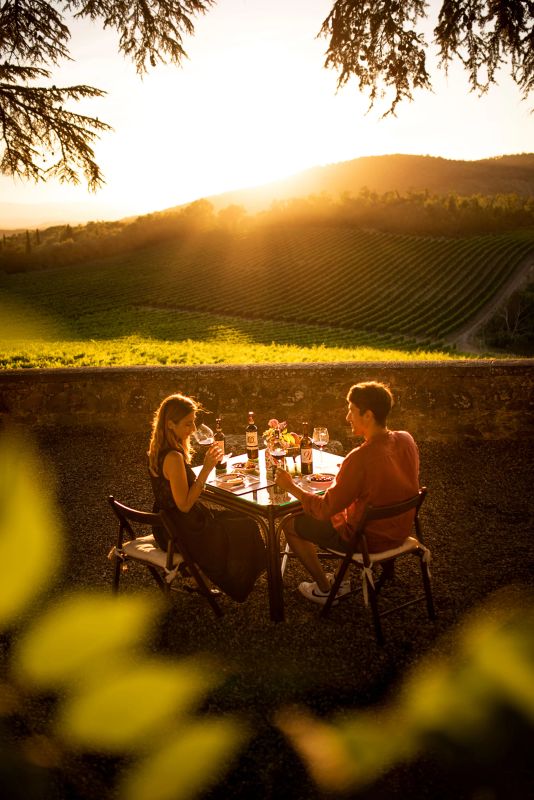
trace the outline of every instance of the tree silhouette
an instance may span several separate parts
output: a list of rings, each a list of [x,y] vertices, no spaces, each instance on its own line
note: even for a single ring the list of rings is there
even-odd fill
[[[183,37],[194,33],[193,16],[206,12],[216,0],[131,0],[66,0],[49,3],[38,0],[4,0],[0,5],[0,173],[38,181],[57,176],[61,182],[79,183],[81,173],[92,191],[104,184],[104,177],[94,158],[93,141],[111,126],[95,118],[66,109],[68,102],[105,95],[105,90],[85,85],[63,87],[35,85],[37,81],[50,79],[50,67],[70,58],[68,44],[70,34],[65,15],[101,21],[103,27],[115,28],[120,35],[119,52],[132,59],[139,75],[160,63],[180,63],[185,56]],[[416,88],[432,88],[426,64],[427,42],[417,27],[427,15],[428,3],[423,0],[336,0],[319,33],[329,39],[325,65],[339,71],[338,87],[356,77],[360,90],[369,92],[371,106],[389,90],[394,96],[386,114],[393,113],[400,100],[412,100]],[[496,80],[496,73],[506,60],[524,100],[534,86],[534,0],[443,0],[433,38],[444,68],[457,57],[468,71],[471,87],[483,94]]]
[[[353,76],[358,80],[360,91],[369,91],[370,107],[390,89],[394,96],[384,116],[394,112],[399,101],[413,99],[413,91],[418,88],[431,89],[431,81],[426,65],[427,44],[423,33],[417,30],[426,17],[429,4],[423,0],[337,0],[321,29],[321,35],[330,38],[325,66],[339,70],[338,87],[344,86]],[[530,0],[442,0],[433,40],[438,49],[441,66],[447,68],[453,58],[458,58],[468,72],[472,90],[484,93],[495,83],[497,70],[508,60],[512,77],[525,100],[534,85],[534,2]]]
[[[36,81],[50,78],[50,67],[70,58],[68,47],[70,32],[65,22],[65,13],[70,12],[77,18],[101,19],[104,27],[114,28],[120,33],[119,50],[134,61],[137,72],[142,74],[158,63],[179,62],[186,55],[182,45],[183,33],[190,34],[195,30],[191,18],[194,14],[205,12],[214,0],[156,0],[150,3],[143,1],[77,0],[49,3],[38,0],[4,0],[0,6],[0,140],[2,144],[0,155],[0,173],[38,181],[57,176],[61,182],[79,183],[82,172],[90,190],[97,190],[105,181],[95,160],[92,145],[99,133],[110,130],[110,126],[96,118],[74,113],[64,108],[68,102],[106,94],[103,90],[84,85],[64,87],[35,85]]]

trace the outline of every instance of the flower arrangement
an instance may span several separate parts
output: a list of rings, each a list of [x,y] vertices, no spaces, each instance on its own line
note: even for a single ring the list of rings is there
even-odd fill
[[[275,418],[271,418],[268,423],[268,428],[263,432],[263,436],[266,443],[270,442],[277,433],[283,445],[289,450],[299,446],[301,437],[296,432],[288,432],[287,427],[287,421],[280,422]]]

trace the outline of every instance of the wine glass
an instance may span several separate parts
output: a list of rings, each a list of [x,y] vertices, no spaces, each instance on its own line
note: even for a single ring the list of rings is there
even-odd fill
[[[268,447],[270,454],[276,463],[273,467],[273,478],[276,471],[276,467],[283,465],[283,460],[287,453],[287,449],[283,441],[277,437],[270,440]]]
[[[313,429],[312,439],[314,444],[319,450],[321,455],[318,462],[322,464],[322,454],[324,447],[328,444],[329,440],[329,435],[327,427],[322,426],[318,426]]]
[[[192,435],[198,444],[208,446],[212,445],[214,442],[214,434],[211,428],[204,424],[202,424],[197,427],[195,431]]]

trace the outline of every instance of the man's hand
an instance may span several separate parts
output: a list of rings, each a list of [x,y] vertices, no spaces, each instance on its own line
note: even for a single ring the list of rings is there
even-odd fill
[[[276,471],[275,481],[278,486],[288,492],[293,493],[293,491],[296,487],[292,478],[289,472],[279,467]]]

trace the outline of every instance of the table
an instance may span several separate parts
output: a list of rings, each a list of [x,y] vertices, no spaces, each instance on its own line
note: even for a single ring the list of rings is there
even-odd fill
[[[265,450],[260,450],[259,454],[260,476],[245,476],[245,485],[231,490],[218,485],[216,471],[212,470],[201,495],[202,500],[216,504],[226,509],[240,512],[254,519],[263,533],[267,552],[267,574],[269,598],[270,618],[274,621],[284,621],[283,584],[283,573],[280,549],[280,536],[284,526],[290,518],[302,513],[302,506],[300,502],[277,487],[266,468],[265,461]],[[323,452],[320,457],[321,471],[337,473],[343,457]],[[246,456],[236,456],[230,458],[228,472],[235,468],[235,464],[246,462]],[[290,471],[294,461],[289,457],[287,466]],[[198,474],[202,466],[197,466],[194,471]],[[303,487],[310,491],[309,486],[302,482]]]

